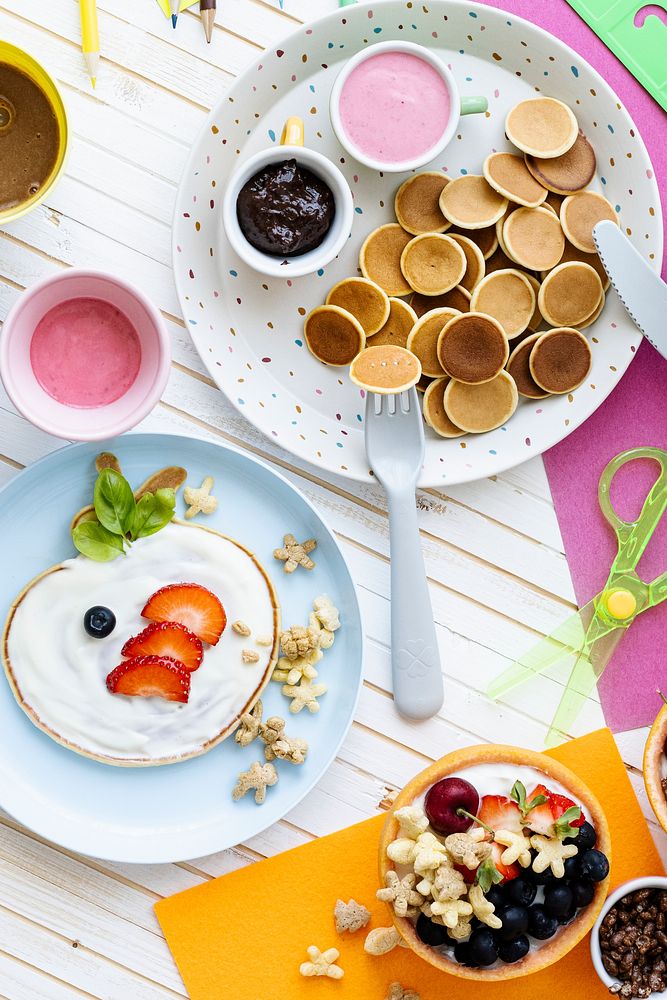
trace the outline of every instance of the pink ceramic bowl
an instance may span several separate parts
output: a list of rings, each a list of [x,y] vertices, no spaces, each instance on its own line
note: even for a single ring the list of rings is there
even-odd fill
[[[70,269],[36,283],[23,293],[6,318],[0,337],[0,374],[6,390],[17,410],[36,426],[53,435],[70,440],[97,441],[121,434],[140,422],[157,404],[169,376],[171,355],[169,336],[161,316],[144,294],[131,284],[103,272],[79,269]],[[60,403],[45,392],[34,375],[30,361],[30,345],[35,328],[46,313],[59,303],[79,297],[90,297],[105,300],[123,312],[135,328],[141,344],[141,361],[136,379],[124,395],[110,404],[95,408],[77,408]]]

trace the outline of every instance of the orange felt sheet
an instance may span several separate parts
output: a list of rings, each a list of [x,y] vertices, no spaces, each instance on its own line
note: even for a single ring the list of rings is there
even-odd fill
[[[313,1000],[317,998],[348,1000],[384,1000],[389,983],[396,980],[420,993],[423,1000],[470,1000],[483,994],[485,1000],[512,1000],[557,997],[609,997],[591,966],[587,939],[556,965],[529,978],[482,986],[439,972],[402,947],[380,959],[367,955],[362,946],[368,929],[391,923],[387,906],[374,900],[378,883],[377,842],[385,816],[378,817],[198,886],[156,904],[156,914],[192,1000],[221,1000],[237,996],[241,1000]],[[662,872],[662,866],[610,731],[605,728],[549,752],[578,774],[600,799],[610,824],[613,850],[612,887],[630,878]],[[302,978],[298,970],[310,945],[339,948],[345,976],[341,981]],[[338,936],[331,913],[337,899],[352,897],[372,910],[372,920],[366,931]]]

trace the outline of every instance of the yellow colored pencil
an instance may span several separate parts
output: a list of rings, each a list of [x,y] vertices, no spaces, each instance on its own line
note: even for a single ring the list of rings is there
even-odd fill
[[[99,67],[100,51],[98,21],[96,4],[96,0],[79,0],[82,32],[82,50],[93,88],[95,88]]]

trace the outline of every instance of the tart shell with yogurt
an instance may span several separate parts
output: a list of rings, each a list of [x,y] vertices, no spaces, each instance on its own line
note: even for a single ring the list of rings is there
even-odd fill
[[[102,763],[132,767],[168,764],[202,755],[228,737],[236,728],[242,715],[256,703],[272,674],[279,652],[280,610],[277,595],[268,574],[253,553],[237,541],[207,527],[174,519],[162,532],[133,543],[131,553],[148,543],[152,547],[162,542],[173,561],[172,571],[176,577],[190,571],[197,576],[198,569],[184,566],[182,546],[212,550],[209,571],[234,580],[235,572],[241,566],[245,596],[252,595],[261,611],[257,617],[265,627],[262,636],[273,640],[259,648],[261,660],[257,667],[241,664],[242,645],[253,645],[252,639],[240,639],[228,626],[216,647],[205,647],[202,665],[192,675],[190,702],[178,706],[158,698],[132,698],[107,692],[104,676],[121,662],[120,646],[148,624],[141,616],[141,608],[156,589],[153,584],[177,582],[149,577],[147,593],[137,590],[112,634],[113,645],[104,650],[107,639],[84,639],[91,657],[79,656],[81,689],[74,683],[70,689],[58,690],[56,685],[42,697],[29,694],[32,682],[30,668],[19,662],[13,630],[41,584],[83,559],[89,571],[103,574],[108,567],[127,566],[128,555],[108,563],[95,563],[82,555],[51,567],[30,581],[16,598],[8,614],[2,637],[2,658],[6,676],[17,703],[36,726],[64,747]],[[101,731],[112,732],[118,715],[119,730],[126,724],[129,732],[142,738],[141,724],[151,725],[151,716],[171,727],[166,735],[158,728],[152,753],[122,746],[123,736],[118,736],[116,752],[96,737],[95,724],[75,717],[73,726],[57,724],[58,706],[69,694],[73,705],[79,698],[85,703],[86,690],[93,693],[99,704],[88,706]],[[101,601],[89,593],[80,608],[72,603],[64,617],[66,627],[76,629],[86,608]],[[250,616],[250,609],[232,606],[236,598],[231,587],[219,594],[231,620]],[[54,679],[63,665],[55,649],[47,667]],[[223,570],[214,561],[225,551],[229,554],[229,565]],[[122,580],[123,588],[136,586],[131,569]],[[202,546],[202,537],[213,536],[225,545],[210,541]],[[188,725],[199,735],[193,738],[185,735]],[[73,677],[77,680],[76,664],[73,660]],[[200,559],[200,573],[207,562]],[[198,685],[203,698],[195,696]],[[207,578],[201,581],[216,589]],[[106,705],[110,716],[103,719]],[[145,572],[140,562],[137,571]]]
[[[394,816],[396,810],[420,800],[437,781],[450,775],[465,777],[464,769],[483,764],[512,764],[520,768],[532,768],[563,786],[581,806],[597,832],[597,847],[611,860],[611,843],[608,825],[600,804],[587,787],[572,771],[547,755],[510,746],[489,744],[468,747],[451,753],[428,767],[408,783],[398,795],[387,818],[380,838],[379,859],[380,884],[384,885],[386,872],[395,867],[387,856],[387,847],[399,834],[399,825]],[[488,982],[500,981],[525,976],[541,970],[557,961],[575,947],[591,929],[604,903],[609,888],[609,875],[605,880],[596,884],[592,902],[552,938],[514,964],[501,964],[492,968],[472,968],[460,964],[421,941],[410,919],[397,917],[390,908],[393,921],[404,942],[426,962],[443,971],[460,978]],[[478,788],[481,796],[485,789]]]
[[[664,746],[667,739],[667,705],[664,705],[658,714],[650,730],[645,747],[643,765],[644,781],[648,797],[654,812],[662,828],[667,832],[667,800],[661,784],[662,780],[667,774],[667,764],[664,753]]]

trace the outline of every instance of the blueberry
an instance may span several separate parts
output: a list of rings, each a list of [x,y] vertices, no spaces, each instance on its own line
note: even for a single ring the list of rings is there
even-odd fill
[[[555,881],[555,877],[548,867],[545,872],[538,873],[532,869],[526,869],[523,876],[527,878],[536,886],[544,886]]]
[[[609,872],[609,863],[607,857],[601,852],[595,849],[591,849],[584,852],[580,860],[580,870],[583,877],[595,882],[603,881],[607,876]]]
[[[499,886],[493,885],[486,894],[487,900],[492,903],[497,913],[506,905],[506,896],[504,890]]]
[[[580,876],[580,871],[579,856],[568,858],[564,861],[564,878],[567,880],[577,880]]]
[[[524,957],[530,951],[530,943],[528,937],[523,934],[511,941],[503,941],[499,943],[498,956],[504,963],[513,963],[518,961]]]
[[[520,906],[512,905],[505,908],[499,915],[502,922],[502,926],[497,932],[499,939],[506,941],[510,941],[524,934],[528,928],[528,909],[524,906]]]
[[[576,915],[577,911],[577,907],[573,902],[567,912],[558,918],[558,923],[561,925],[565,925],[569,923],[573,920]]]
[[[521,877],[519,877],[510,881],[505,888],[504,897],[507,905],[525,906],[529,906],[534,902],[537,891],[536,884]]]
[[[424,914],[420,914],[416,924],[416,932],[421,941],[429,946],[436,947],[443,945],[448,939],[446,928],[443,925],[435,923]]]
[[[573,892],[567,885],[550,885],[545,888],[544,901],[544,910],[550,916],[558,918],[564,917],[572,907],[573,901]]]
[[[85,614],[83,620],[84,628],[88,635],[94,638],[105,638],[110,635],[116,625],[116,618],[113,612],[109,609],[103,606],[95,606],[88,609]]]
[[[542,904],[535,904],[528,909],[529,919],[528,932],[531,936],[540,940],[545,940],[553,936],[556,932],[558,928],[558,922],[556,918],[547,914]]]
[[[457,942],[454,948],[454,958],[459,964],[470,967],[474,967],[477,965],[472,956],[470,947],[470,943],[467,941],[465,942]]]
[[[475,965],[488,966],[493,964],[496,960],[498,956],[498,945],[492,932],[489,928],[484,926],[476,929],[469,938],[470,954]]]
[[[597,840],[597,835],[593,825],[586,820],[579,829],[576,837],[565,838],[564,843],[576,843],[580,853],[594,847]]]
[[[577,908],[588,906],[591,902],[593,898],[595,890],[593,884],[587,881],[578,881],[571,884],[573,895],[574,903]]]

